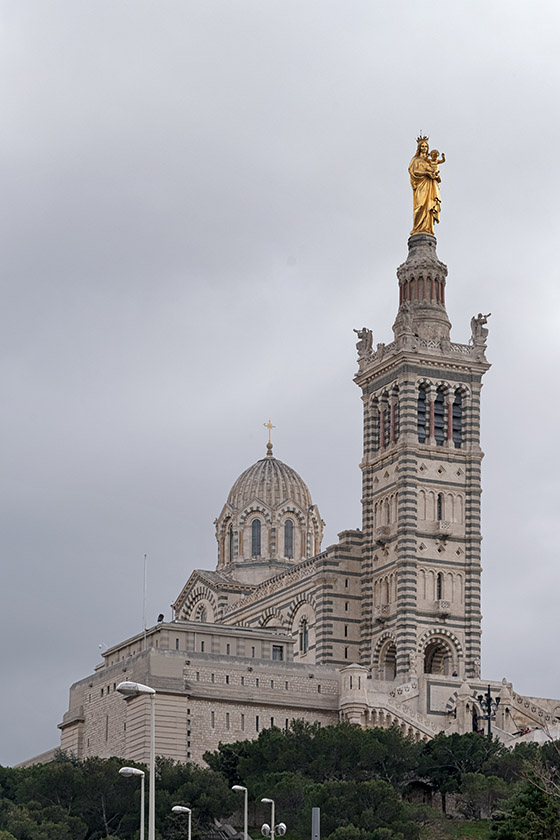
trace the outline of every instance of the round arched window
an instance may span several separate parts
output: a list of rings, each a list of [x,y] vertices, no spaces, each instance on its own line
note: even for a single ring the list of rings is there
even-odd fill
[[[252,523],[252,556],[257,557],[261,555],[261,521],[258,519],[254,519]]]
[[[288,519],[285,523],[284,528],[284,557],[292,559],[294,556],[294,525],[292,520]]]

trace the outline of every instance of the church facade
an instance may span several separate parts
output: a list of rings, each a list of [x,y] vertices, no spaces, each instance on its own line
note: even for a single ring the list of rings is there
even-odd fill
[[[306,485],[296,471],[275,457],[270,437],[265,456],[238,476],[215,523],[218,549],[215,569],[194,571],[172,605],[174,618],[108,649],[96,671],[71,686],[69,707],[61,724],[61,748],[79,757],[115,755],[146,762],[149,751],[149,699],[142,696],[125,700],[115,689],[123,679],[146,684],[156,689],[156,753],[182,761],[203,762],[204,753],[224,743],[255,737],[266,726],[287,727],[292,719],[302,719],[326,725],[345,720],[362,727],[397,726],[414,739],[429,739],[439,732],[463,732],[486,728],[487,710],[481,697],[489,691],[494,700],[492,729],[506,743],[528,736],[526,730],[553,729],[558,723],[560,702],[519,696],[511,684],[480,679],[481,482],[480,401],[483,374],[488,370],[486,317],[481,314],[472,318],[470,344],[453,344],[445,303],[447,267],[437,258],[435,236],[421,231],[410,236],[406,261],[397,269],[399,301],[392,344],[374,346],[370,329],[358,329],[358,369],[355,379],[363,402],[362,529],[340,532],[338,543],[322,549],[323,521]]]

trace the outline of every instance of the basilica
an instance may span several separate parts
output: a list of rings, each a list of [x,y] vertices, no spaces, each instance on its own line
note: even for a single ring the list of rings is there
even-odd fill
[[[264,727],[288,727],[295,718],[326,725],[344,721],[363,727],[397,727],[414,739],[428,740],[439,732],[491,731],[507,744],[553,730],[559,723],[560,701],[520,696],[509,681],[480,679],[481,491],[480,398],[483,377],[489,366],[486,356],[487,317],[480,313],[472,318],[469,344],[453,343],[445,304],[447,268],[438,258],[432,224],[440,218],[437,161],[429,162],[426,138],[419,138],[417,153],[409,169],[414,198],[414,223],[405,260],[397,270],[397,310],[391,344],[374,344],[370,328],[358,328],[356,384],[363,404],[362,529],[341,531],[336,544],[322,547],[323,525],[319,508],[299,473],[276,457],[270,435],[265,454],[236,479],[215,522],[218,558],[214,568],[194,571],[172,604],[173,617],[104,651],[102,664],[71,687],[69,707],[60,724],[62,749],[79,757],[117,755],[133,761],[148,760],[150,701],[145,695],[124,699],[115,688],[122,681],[134,681],[155,688],[156,753],[176,760],[203,763],[204,753],[222,744],[256,737]]]

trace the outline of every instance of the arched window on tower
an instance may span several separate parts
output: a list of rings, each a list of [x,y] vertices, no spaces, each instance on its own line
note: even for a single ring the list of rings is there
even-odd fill
[[[285,523],[284,528],[284,557],[292,559],[294,556],[294,525],[292,520],[288,519]]]
[[[442,493],[438,493],[437,498],[436,514],[436,518],[439,522],[443,520],[444,512],[444,498]]]
[[[234,556],[234,541],[233,528],[231,523],[228,530],[228,559],[230,563],[233,562]]]
[[[389,404],[385,403],[383,408],[384,420],[383,425],[384,433],[383,446],[386,447],[390,444],[390,409]]]
[[[426,390],[424,386],[420,386],[418,394],[417,416],[418,441],[423,444],[426,439],[427,402],[426,395]]]
[[[393,390],[393,440],[396,441],[398,440],[400,431],[400,412],[399,391],[397,386]]]
[[[442,600],[443,596],[443,576],[441,572],[437,574],[436,591],[436,600]]]
[[[254,519],[252,523],[252,556],[257,557],[261,555],[261,523],[260,519]]]
[[[438,390],[434,404],[434,434],[437,445],[442,446],[445,439],[445,410],[446,408],[444,400],[444,395],[442,391]]]
[[[463,411],[462,402],[462,394],[457,391],[452,410],[452,423],[453,427],[452,429],[453,441],[456,448],[460,448],[462,444],[462,415]]]
[[[300,626],[299,639],[299,653],[303,654],[307,653],[308,647],[308,624],[307,619],[304,618],[301,622]]]

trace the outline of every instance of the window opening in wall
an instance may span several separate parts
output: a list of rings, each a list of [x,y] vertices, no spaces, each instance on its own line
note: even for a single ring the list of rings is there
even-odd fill
[[[270,688],[273,689],[274,689],[274,680],[271,679],[270,684]]]
[[[400,404],[397,396],[394,403],[394,438],[396,442],[399,438],[400,430]]]
[[[196,672],[196,681],[199,681],[200,679],[200,673],[198,672]]]
[[[230,714],[228,711],[226,714],[226,729],[230,730],[229,729],[230,727]]]
[[[200,643],[200,651],[203,652],[204,652],[205,647],[205,643],[206,642],[202,641]]]
[[[241,676],[241,685],[244,686],[245,684],[245,677],[243,676]]]
[[[259,717],[257,714],[255,721],[255,727],[256,731],[259,731]]]
[[[441,600],[443,597],[443,577],[442,573],[438,573],[437,577],[436,588],[436,600]]]
[[[283,645],[272,645],[272,659],[275,661],[283,661]]]
[[[308,649],[308,624],[307,619],[303,619],[300,625],[299,640],[299,649],[301,654],[305,654]]]
[[[289,690],[289,684],[287,680],[285,683],[285,690]]]
[[[439,522],[443,520],[444,512],[443,507],[444,509],[444,501],[442,493],[438,493],[437,497],[436,512],[436,518]]]
[[[347,577],[344,584],[345,588],[348,588],[349,584],[349,581]]]
[[[322,685],[318,684],[317,689],[318,693],[321,693],[321,686]]]
[[[463,411],[462,404],[462,394],[457,393],[453,404],[452,413],[452,429],[453,441],[456,448],[460,448],[462,444],[462,415]]]
[[[294,557],[294,542],[293,538],[294,534],[294,525],[292,520],[288,519],[285,523],[284,528],[284,556],[290,559]]]
[[[254,645],[251,649],[251,655],[253,659],[255,656],[255,648]]]
[[[228,530],[228,558],[230,563],[233,562],[234,556],[234,541],[233,528],[231,523]]]
[[[348,647],[345,647],[344,650],[344,658],[347,659],[348,659]]]
[[[241,717],[241,730],[244,731],[245,727],[245,716],[242,712]]]
[[[213,672],[211,675],[211,681],[213,684],[215,680],[215,676]]]
[[[226,644],[226,655],[230,655],[230,643]]]
[[[284,727],[286,731],[289,729],[289,720],[287,717],[285,720],[285,727]]]
[[[348,611],[349,609],[349,603],[347,600],[345,603],[345,608],[344,606],[345,611]]]
[[[179,648],[179,640],[177,637],[175,640],[175,649],[178,650]]]
[[[252,556],[257,557],[261,555],[261,521],[258,519],[254,519],[252,523]]]
[[[104,690],[102,687],[101,690],[100,696],[103,697],[104,695]]]
[[[270,720],[270,726],[271,728],[274,727],[274,717],[271,717]]]
[[[109,717],[107,714],[105,717],[105,741],[108,741],[109,727]]]
[[[225,675],[225,683],[228,684],[230,683],[230,679],[229,675]]]
[[[344,625],[344,636],[347,637],[348,635],[348,625]]]
[[[424,388],[420,387],[418,394],[417,411],[417,424],[418,440],[420,443],[424,443],[426,439],[426,431],[427,407],[426,392]]]
[[[388,406],[383,407],[384,423],[384,437],[383,442],[384,448],[388,446],[390,442],[390,410]]]
[[[211,727],[214,728],[215,728],[215,713],[213,710],[211,713]]]
[[[259,687],[259,681],[260,683],[258,676],[255,681],[255,686],[258,687]]]
[[[438,390],[434,404],[434,434],[437,445],[442,446],[445,439],[445,405],[443,392],[439,391]]]

